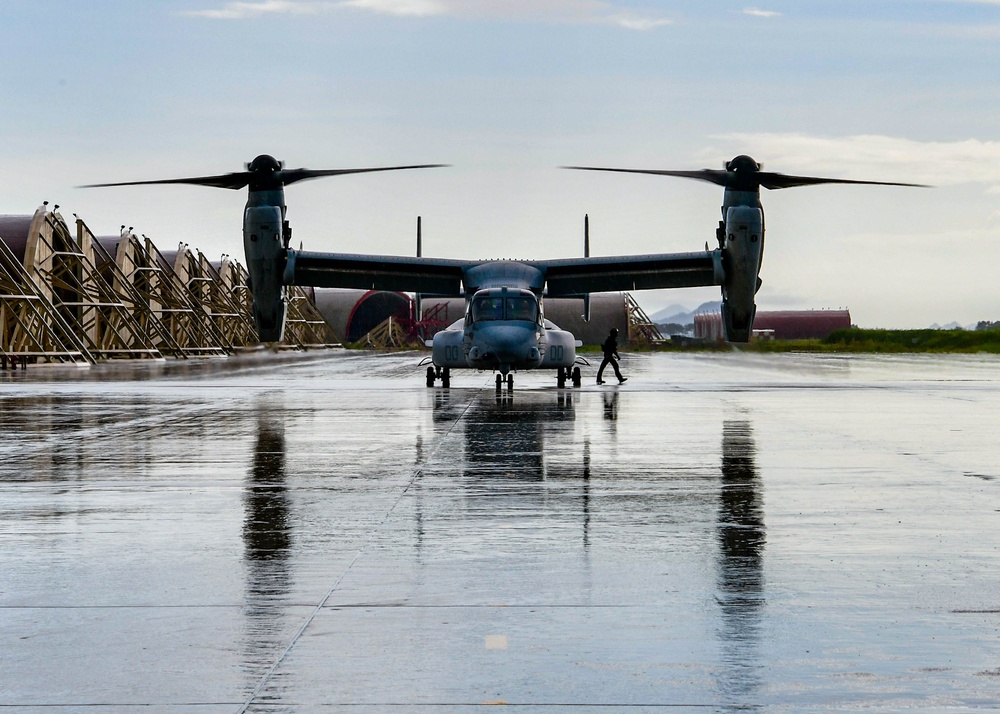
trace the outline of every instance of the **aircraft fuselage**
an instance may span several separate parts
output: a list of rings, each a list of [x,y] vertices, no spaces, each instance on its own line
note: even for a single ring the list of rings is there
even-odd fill
[[[561,369],[572,368],[576,358],[576,343],[572,334],[557,327],[544,319],[541,298],[529,289],[521,287],[495,287],[478,290],[467,299],[465,318],[436,334],[432,341],[434,366],[447,369],[462,368],[497,371],[504,375],[512,371],[544,368]]]

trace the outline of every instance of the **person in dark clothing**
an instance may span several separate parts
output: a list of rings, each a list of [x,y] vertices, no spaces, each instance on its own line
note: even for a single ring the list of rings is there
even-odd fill
[[[626,382],[627,377],[623,377],[620,371],[618,361],[616,361],[621,359],[618,353],[618,343],[617,341],[618,329],[613,327],[610,332],[609,336],[601,346],[604,357],[597,374],[597,384],[604,384],[602,377],[605,368],[610,364],[612,367],[620,383]]]

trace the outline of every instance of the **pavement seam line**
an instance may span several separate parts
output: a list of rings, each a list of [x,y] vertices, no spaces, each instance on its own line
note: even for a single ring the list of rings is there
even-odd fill
[[[291,640],[238,709],[236,714],[245,714],[249,708],[308,627],[322,610],[357,561],[367,549],[376,533],[385,523],[389,517],[408,492],[424,468],[424,464],[430,461],[472,407],[481,398],[478,393],[466,406],[424,460],[415,466],[408,482],[378,524],[373,527],[366,541],[341,573],[328,591],[293,635]]]

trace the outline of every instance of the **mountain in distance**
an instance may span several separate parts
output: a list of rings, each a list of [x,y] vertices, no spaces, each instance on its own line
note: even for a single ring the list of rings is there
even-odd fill
[[[661,325],[674,323],[675,324],[685,325],[693,323],[694,314],[709,312],[719,312],[721,305],[721,301],[710,301],[701,304],[693,310],[688,310],[682,305],[677,304],[668,306],[654,313],[650,317],[651,321],[655,324]]]
[[[687,306],[679,304],[672,304],[657,311],[654,313],[650,313],[650,319],[655,323],[664,322],[665,318],[673,316],[673,315],[686,313],[688,309]]]
[[[933,323],[928,329],[937,330],[960,330],[975,331],[977,328],[977,324],[962,325],[956,321],[953,321],[944,325],[941,325],[937,323]]]

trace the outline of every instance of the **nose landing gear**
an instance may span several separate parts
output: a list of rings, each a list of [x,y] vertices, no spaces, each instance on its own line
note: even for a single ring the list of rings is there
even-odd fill
[[[513,374],[508,373],[505,378],[502,374],[497,374],[495,380],[496,386],[496,390],[499,392],[502,388],[505,382],[507,387],[508,391],[513,391]]]

